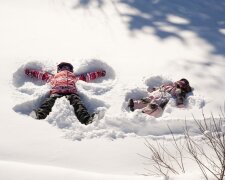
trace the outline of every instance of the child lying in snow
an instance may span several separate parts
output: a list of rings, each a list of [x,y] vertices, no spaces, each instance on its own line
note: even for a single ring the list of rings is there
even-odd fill
[[[176,105],[179,107],[184,107],[184,103],[187,93],[192,92],[192,89],[187,79],[180,79],[180,80],[173,83],[170,83],[159,86],[161,87],[156,87],[147,91],[149,91],[149,97],[144,98],[139,100],[136,100],[130,99],[128,105],[128,106],[132,112],[133,111],[137,109],[141,109],[143,113],[157,117],[161,116],[163,112],[163,110],[171,97],[176,99]]]
[[[71,105],[73,106],[75,114],[80,122],[87,125],[93,121],[93,116],[95,115],[90,115],[81,100],[78,94],[77,95],[76,83],[78,80],[82,80],[88,82],[97,78],[105,76],[106,72],[103,70],[99,70],[94,72],[90,72],[85,74],[79,75],[75,75],[73,72],[73,67],[70,63],[62,62],[57,67],[57,73],[54,75],[50,74],[47,72],[43,72],[32,69],[25,69],[25,74],[33,78],[33,77],[47,82],[51,84],[52,88],[51,88],[49,96],[38,109],[34,110],[31,115],[35,118],[38,119],[45,119],[47,116],[51,111],[57,98],[60,98],[64,96],[68,99]]]

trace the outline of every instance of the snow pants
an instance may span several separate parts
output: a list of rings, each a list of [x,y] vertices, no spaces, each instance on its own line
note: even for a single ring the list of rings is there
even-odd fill
[[[54,95],[50,95],[50,97],[45,100],[39,108],[35,110],[37,118],[38,119],[44,119],[48,116],[52,109],[52,108],[54,105],[57,98],[60,98],[64,96],[68,99],[70,103],[73,107],[74,108],[74,112],[79,121],[83,124],[86,124],[89,120],[91,117],[83,103],[80,98],[78,94],[61,95],[57,94],[52,94]]]
[[[137,109],[141,109],[143,113],[145,113],[152,116],[157,117],[161,116],[163,112],[163,108],[164,108],[168,101],[167,100],[159,103],[160,102],[155,101],[153,96],[149,96],[151,97],[147,97],[139,100],[135,100],[133,101],[134,105],[134,110]]]

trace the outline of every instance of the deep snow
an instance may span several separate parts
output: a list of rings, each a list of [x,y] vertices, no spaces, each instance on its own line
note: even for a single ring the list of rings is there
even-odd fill
[[[209,1],[205,2],[192,0],[185,2],[175,0],[171,2],[150,0],[140,0],[128,1],[124,0],[110,1],[95,0],[91,1],[59,0],[26,0],[16,1],[0,0],[0,48],[1,70],[0,74],[1,90],[0,163],[0,179],[75,179],[164,179],[160,177],[146,177],[142,176],[150,166],[139,154],[150,156],[148,149],[144,146],[145,138],[152,142],[159,140],[169,144],[171,137],[169,133],[168,124],[178,138],[182,137],[184,122],[185,118],[193,135],[199,134],[192,118],[202,119],[202,111],[207,118],[212,113],[217,117],[220,112],[220,107],[224,107],[225,74],[224,67],[225,17],[224,2],[220,0],[216,3]],[[90,112],[100,111],[102,116],[92,124],[87,126],[80,124],[74,115],[71,107],[65,98],[58,99],[50,115],[44,121],[36,121],[27,115],[40,104],[49,89],[48,85],[25,76],[23,70],[26,66],[55,73],[57,64],[61,61],[67,61],[73,64],[77,73],[89,71],[99,68],[107,70],[107,76],[91,83],[79,82],[77,86],[80,94]],[[184,77],[188,78],[195,91],[187,97],[187,109],[176,108],[172,99],[159,119],[136,112],[132,113],[127,110],[127,100],[131,97],[138,98],[146,95],[148,87],[162,84],[163,82],[174,81]],[[174,179],[203,179],[202,175],[190,162],[186,162],[189,171],[184,175],[170,177]]]
[[[98,60],[86,60],[75,66],[74,70],[77,74],[81,74],[85,72],[90,72],[97,69],[102,69],[106,70],[107,74],[104,78],[96,79],[95,81],[87,83],[80,81],[76,84],[80,95],[90,113],[99,112],[98,116],[93,123],[87,126],[81,124],[74,115],[73,109],[65,97],[58,99],[57,100],[50,114],[45,120],[51,124],[65,131],[65,137],[75,140],[81,140],[84,138],[98,138],[105,137],[111,139],[123,138],[130,136],[145,136],[143,137],[154,135],[158,136],[170,133],[169,132],[168,125],[171,127],[174,133],[179,134],[183,132],[184,125],[184,114],[190,113],[193,110],[201,110],[205,105],[204,99],[193,93],[189,93],[186,103],[186,108],[176,108],[174,100],[171,99],[164,111],[163,116],[159,118],[157,118],[143,114],[139,111],[131,113],[127,107],[127,102],[129,98],[139,98],[147,96],[147,88],[152,87],[159,86],[164,83],[173,82],[161,76],[153,76],[145,80],[142,87],[130,88],[125,89],[119,84],[114,71],[111,67],[102,61]],[[55,67],[47,67],[49,66],[38,62],[29,62],[21,66],[13,75],[13,84],[15,87],[14,99],[18,99],[19,103],[14,106],[13,109],[20,114],[29,116],[32,110],[40,106],[41,103],[47,95],[50,87],[39,80],[30,78],[24,75],[24,68],[30,68],[44,70],[49,68],[49,72],[53,74],[55,73]],[[189,120],[188,125],[190,127],[190,131],[197,132],[197,131],[193,117],[185,118]],[[183,115],[179,120],[178,112],[180,111]],[[111,100],[115,97],[117,106],[115,106],[115,101]],[[116,98],[120,95],[119,99]],[[116,93],[116,91],[121,93]]]

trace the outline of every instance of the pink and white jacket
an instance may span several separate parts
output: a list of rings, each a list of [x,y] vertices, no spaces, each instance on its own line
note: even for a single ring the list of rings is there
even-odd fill
[[[142,99],[136,100],[134,100],[134,110],[137,109],[142,109],[142,112],[153,116],[158,117],[162,114],[163,110],[163,109],[168,102],[170,98],[174,98],[178,107],[183,107],[183,105],[187,92],[185,92],[179,88],[177,87],[179,86],[181,87],[182,86],[181,82],[178,81],[174,83],[170,83],[162,85],[159,87],[148,89],[149,95],[149,96]],[[152,108],[153,105],[155,105],[155,108]]]
[[[72,72],[65,70],[59,72],[54,75],[51,74],[47,72],[40,71],[33,69],[27,69],[29,68],[25,69],[25,74],[29,76],[30,77],[45,81],[45,82],[50,83],[51,87],[50,94],[72,94],[77,93],[76,83],[78,80],[82,80],[83,81],[88,82],[97,78],[105,76],[105,73],[107,73],[103,70],[99,70],[92,72],[90,72],[85,74],[77,75]]]

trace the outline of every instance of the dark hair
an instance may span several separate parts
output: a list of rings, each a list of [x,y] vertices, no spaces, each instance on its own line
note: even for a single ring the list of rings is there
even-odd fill
[[[186,85],[189,85],[189,81],[187,79],[183,78],[179,80],[185,82]]]
[[[184,78],[183,78],[178,81],[182,81],[186,84],[185,91],[187,93],[192,92],[192,88],[193,89],[190,85],[188,80]]]
[[[61,71],[62,67],[64,66],[68,66],[69,67],[71,72],[73,72],[73,68],[72,64],[65,62],[61,62],[61,63],[57,65],[57,72]]]

